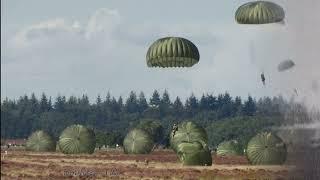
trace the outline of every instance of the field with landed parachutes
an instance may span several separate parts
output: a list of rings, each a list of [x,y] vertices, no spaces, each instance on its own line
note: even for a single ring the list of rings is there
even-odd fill
[[[188,120],[174,126],[170,136],[170,148],[166,149],[156,149],[152,138],[146,130],[135,128],[130,131],[124,139],[123,148],[102,148],[104,149],[95,148],[95,134],[91,129],[81,125],[72,125],[66,128],[61,134],[57,143],[45,131],[36,131],[30,135],[26,143],[26,147],[14,148],[16,147],[3,148],[1,152],[1,175],[4,179],[21,178],[42,179],[85,178],[106,179],[110,178],[123,179],[158,179],[162,178],[167,179],[230,179],[249,178],[258,179],[262,178],[273,179],[285,179],[292,175],[293,166],[285,163],[287,155],[286,145],[279,137],[272,133],[259,133],[249,141],[248,145],[244,153],[236,140],[225,141],[219,145],[215,151],[209,150],[207,143],[208,140],[206,131],[200,126]]]
[[[97,150],[94,154],[88,155],[83,154],[79,155],[67,155],[57,152],[33,152],[25,151],[21,150],[10,150],[6,156],[4,150],[1,151],[1,175],[2,179],[28,178],[33,179],[47,179],[80,178],[91,177],[97,179],[157,179],[161,178],[166,179],[238,179],[256,179],[260,178],[271,179],[286,179],[291,175],[290,170],[291,166],[254,166],[249,164],[245,156],[216,156],[213,152],[212,156],[213,162],[213,166],[183,166],[179,161],[175,153],[171,150],[158,150],[146,155],[134,155],[124,154],[122,150],[117,149],[109,150]]]

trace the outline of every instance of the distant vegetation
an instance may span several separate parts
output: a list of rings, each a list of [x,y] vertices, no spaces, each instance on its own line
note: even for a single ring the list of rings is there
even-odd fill
[[[221,142],[227,140],[236,139],[242,144],[246,144],[248,140],[258,132],[269,129],[270,127],[280,125],[285,116],[283,109],[290,109],[287,102],[281,97],[277,97],[271,98],[267,97],[256,100],[250,96],[244,100],[239,97],[232,97],[227,93],[215,96],[211,94],[204,95],[198,100],[193,94],[184,102],[178,97],[171,100],[168,92],[166,91],[161,94],[155,90],[151,98],[147,100],[142,92],[137,95],[135,92],[131,92],[128,98],[124,100],[121,96],[117,99],[108,94],[105,98],[98,96],[95,103],[89,103],[89,99],[85,94],[81,98],[72,96],[71,97],[59,96],[54,100],[44,94],[39,99],[33,94],[29,97],[26,95],[21,97],[17,100],[11,100],[7,99],[1,102],[1,138],[27,138],[33,131],[41,129],[50,134],[57,140],[61,132],[68,126],[75,124],[81,124],[94,129],[97,135],[97,146],[110,145],[121,144],[126,133],[131,129],[135,127],[139,127],[146,130],[153,137],[155,141],[161,144],[168,145],[168,135],[174,123],[178,123],[185,120],[194,121],[206,128],[208,134],[210,147],[215,147]]]

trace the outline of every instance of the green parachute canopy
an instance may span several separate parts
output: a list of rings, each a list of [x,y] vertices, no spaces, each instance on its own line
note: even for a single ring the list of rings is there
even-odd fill
[[[174,132],[175,131],[171,131],[170,136],[170,144],[174,151],[175,150],[176,151],[177,146],[182,142],[191,142],[198,141],[204,143],[203,145],[208,143],[208,139],[206,131],[200,126],[193,122],[188,121],[190,122],[184,121],[186,122],[183,122],[178,125],[178,129]]]
[[[248,160],[253,164],[258,165],[279,165],[284,163],[286,159],[287,155],[287,151],[286,144],[279,137],[272,133],[270,133],[264,132],[257,135],[250,140],[247,146],[247,152],[246,152]]]
[[[167,37],[156,40],[149,48],[146,57],[148,67],[190,67],[199,62],[200,57],[199,52],[196,46],[190,41],[186,39],[179,37]]]
[[[282,7],[272,2],[264,1],[255,1],[253,2],[249,2],[243,5],[238,8],[235,14],[235,18],[238,23],[241,24],[262,24],[275,23],[283,21],[285,17],[285,13]]]
[[[282,61],[278,66],[278,71],[281,72],[285,71],[289,69],[290,69],[295,66],[295,63],[291,60],[284,60],[286,61]]]
[[[177,153],[179,158],[183,165],[192,165],[211,166],[212,164],[212,159],[210,149],[209,151],[208,146],[202,146],[204,145],[200,142],[197,141],[193,142],[181,142],[177,147]]]
[[[148,133],[143,130],[139,129],[133,129],[125,137],[123,142],[124,152],[128,154],[146,154],[150,153],[153,147],[154,143],[152,138]]]
[[[219,144],[217,148],[217,155],[242,155],[243,153],[243,149],[239,143],[237,142],[239,141],[233,140],[229,140],[231,141],[226,141]]]
[[[64,130],[59,138],[59,143],[58,141],[60,151],[66,154],[73,154],[86,153],[91,154],[94,152],[96,144],[95,136],[94,131],[81,125],[71,125]]]
[[[28,139],[26,143],[26,150],[33,151],[55,151],[55,148],[56,144],[54,140],[46,133],[43,131],[39,130],[31,134]]]

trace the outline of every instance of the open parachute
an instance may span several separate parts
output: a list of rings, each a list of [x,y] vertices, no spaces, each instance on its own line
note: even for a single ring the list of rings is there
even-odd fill
[[[164,67],[162,68],[171,67],[190,67],[199,62],[200,57],[199,52],[196,46],[190,41],[184,38],[178,37],[167,37],[156,40],[149,48],[146,56],[147,66],[150,67]]]
[[[35,132],[30,135],[26,143],[26,150],[33,151],[44,151],[42,152],[49,151],[55,151],[56,145],[55,141],[46,133],[45,132],[40,130]]]
[[[285,17],[285,13],[282,7],[272,2],[266,1],[256,1],[252,2],[249,2],[244,4],[238,8],[235,14],[235,18],[238,23],[241,24],[265,24],[282,22],[283,21]]]
[[[295,63],[291,60],[284,60],[286,61],[282,61],[278,66],[278,71],[281,72],[288,70],[294,67],[295,65]]]
[[[257,135],[250,140],[247,146],[247,150],[246,153],[247,157],[251,164],[258,165],[280,165],[284,163],[286,159],[287,155],[287,149],[286,145],[282,140],[282,139],[275,135],[276,134],[264,132]]]
[[[96,144],[95,136],[94,131],[81,125],[72,125],[68,127],[62,132],[62,133],[59,138],[59,150],[64,153],[67,154],[71,154],[86,153],[91,154],[94,152]]]
[[[146,132],[144,130],[138,129],[133,129],[125,137],[123,142],[124,152],[128,154],[147,154],[151,152],[154,144],[152,137]]]

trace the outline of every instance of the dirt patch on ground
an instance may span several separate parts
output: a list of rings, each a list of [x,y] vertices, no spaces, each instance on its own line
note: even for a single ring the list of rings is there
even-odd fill
[[[163,150],[159,150],[147,155],[129,155],[125,154],[121,151],[99,151],[91,155],[65,155],[61,153],[35,153],[23,151],[12,151],[7,154],[1,153],[1,178],[4,179],[89,179],[178,179],[267,179],[289,179],[289,171],[291,167],[283,166],[249,166],[247,159],[243,156],[235,156],[231,157],[223,156],[213,156],[214,165],[202,167],[192,166],[183,166],[178,162],[178,158],[173,151]]]

